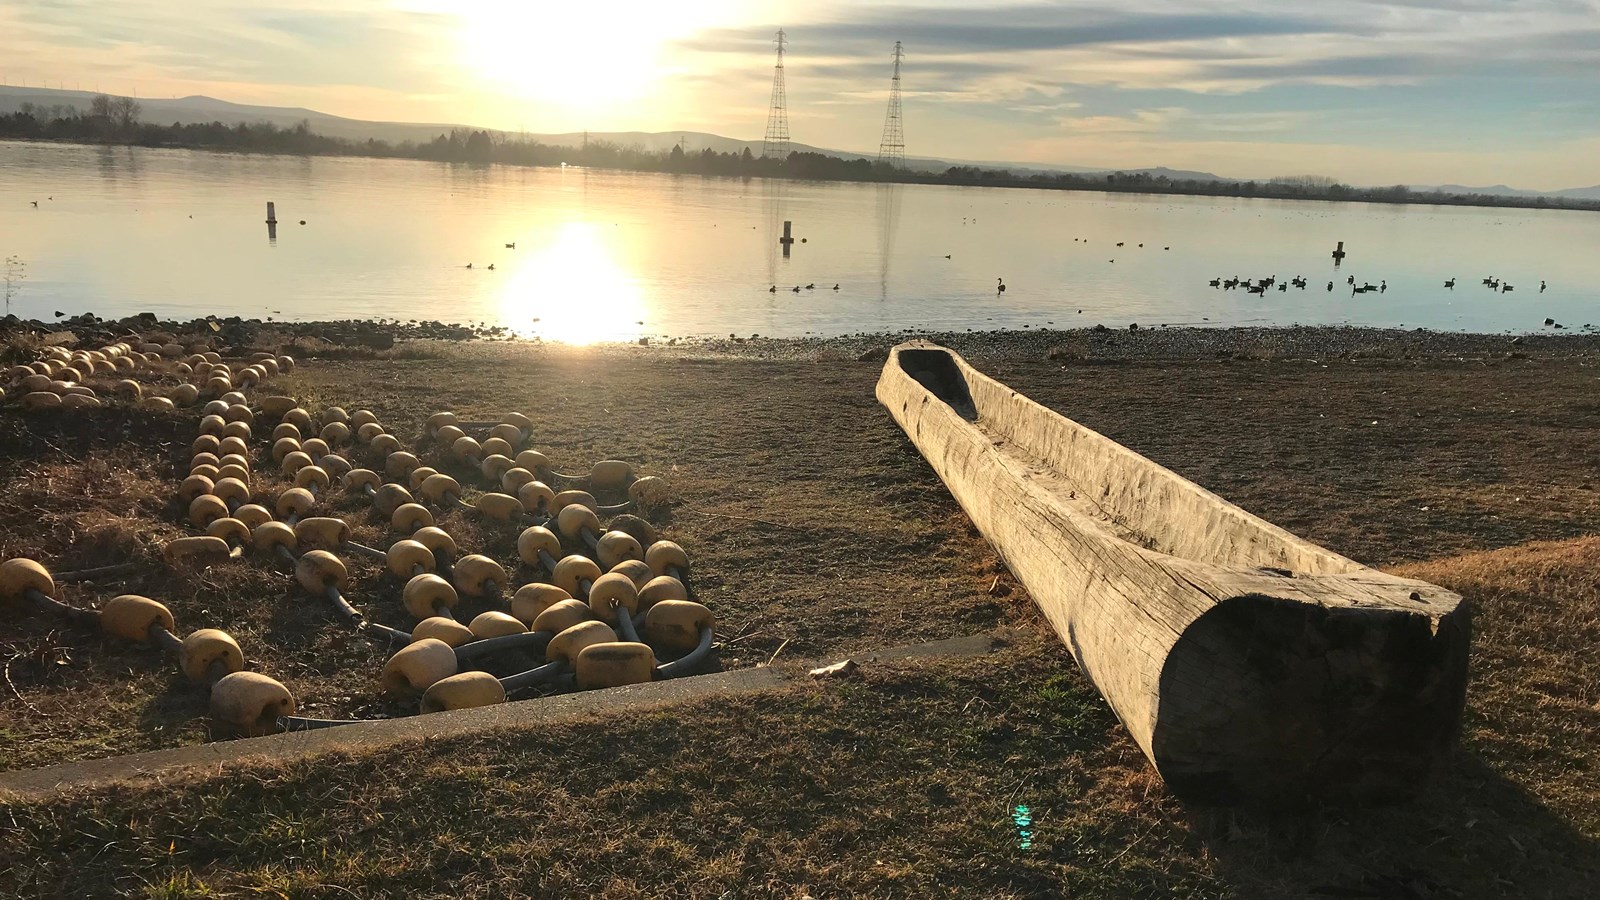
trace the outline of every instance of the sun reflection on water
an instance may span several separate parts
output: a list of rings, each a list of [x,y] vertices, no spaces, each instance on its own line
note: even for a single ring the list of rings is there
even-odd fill
[[[522,337],[536,337],[573,344],[634,340],[645,333],[643,322],[648,321],[644,292],[636,278],[623,267],[595,224],[586,222],[567,222],[549,243],[519,263],[497,297],[500,317]]]

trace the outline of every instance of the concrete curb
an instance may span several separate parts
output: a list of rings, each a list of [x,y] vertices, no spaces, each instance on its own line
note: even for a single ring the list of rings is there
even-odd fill
[[[297,761],[344,750],[370,750],[413,741],[424,742],[494,730],[525,728],[591,716],[657,708],[699,699],[774,691],[800,684],[773,668],[749,668],[714,674],[427,715],[372,721],[326,729],[216,742],[24,770],[0,773],[0,798],[39,799],[56,792],[117,783],[138,787],[159,785],[169,778],[182,778],[199,768],[218,772],[258,765]],[[892,660],[983,655],[995,649],[996,641],[987,634],[894,648],[849,656],[860,663]]]

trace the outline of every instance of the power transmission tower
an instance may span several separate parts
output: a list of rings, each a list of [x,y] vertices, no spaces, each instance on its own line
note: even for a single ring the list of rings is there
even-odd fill
[[[776,35],[777,52],[770,106],[762,156],[783,160],[789,155],[790,132],[787,113],[784,68],[785,32],[780,29]]]
[[[887,164],[892,168],[900,169],[905,167],[905,149],[902,122],[901,65],[903,54],[902,43],[897,41],[894,47],[891,89],[878,158],[880,164]]]

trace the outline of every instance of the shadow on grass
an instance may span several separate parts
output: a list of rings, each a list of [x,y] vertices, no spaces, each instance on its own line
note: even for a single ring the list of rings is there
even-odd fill
[[[1215,873],[1243,895],[1265,897],[1340,897],[1403,900],[1443,897],[1592,897],[1600,895],[1600,843],[1469,751],[1461,750],[1415,802],[1390,807],[1326,809],[1310,814],[1276,816],[1215,809],[1189,811],[1189,823],[1216,862]]]

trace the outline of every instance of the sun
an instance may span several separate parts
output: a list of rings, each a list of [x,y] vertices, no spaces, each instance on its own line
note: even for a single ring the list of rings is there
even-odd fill
[[[461,22],[460,45],[461,62],[483,80],[485,88],[556,111],[591,115],[618,112],[645,99],[657,88],[663,75],[663,46],[682,31],[681,7],[663,3],[623,2],[551,3],[538,0],[478,0],[453,7]]]
[[[642,332],[641,322],[647,319],[649,306],[642,285],[623,265],[605,230],[590,222],[573,220],[563,224],[545,247],[523,260],[518,260],[498,296],[499,317],[523,337],[539,337],[571,344],[635,340]]]

